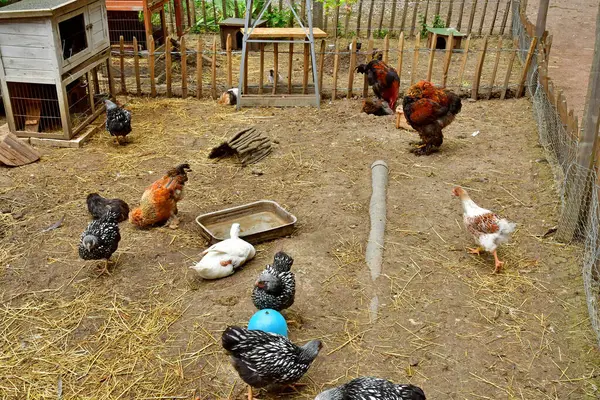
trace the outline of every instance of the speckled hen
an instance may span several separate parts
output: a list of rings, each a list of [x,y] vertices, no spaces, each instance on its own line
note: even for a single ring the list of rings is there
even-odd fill
[[[408,384],[396,384],[384,379],[372,377],[359,377],[347,383],[320,393],[314,400],[427,400],[422,389],[416,386]]]
[[[298,346],[289,341],[286,337],[257,330],[249,330],[241,327],[231,326],[224,331],[222,337],[222,346],[231,355],[232,363],[243,381],[249,385],[248,392],[248,399],[252,400],[252,387],[269,387],[275,385],[290,385],[300,379],[307,371],[322,347],[320,340],[313,340],[302,346]]]
[[[290,270],[294,260],[282,250],[274,255],[274,261],[272,265],[268,265],[258,278],[252,293],[252,300],[257,309],[273,309],[279,311],[288,308],[293,305],[295,294],[295,276]]]
[[[119,215],[113,211],[109,211],[105,215],[98,219],[91,221],[81,236],[79,247],[79,256],[85,260],[105,260],[105,267],[103,272],[108,272],[108,261],[112,255],[117,249],[121,238],[118,223]]]

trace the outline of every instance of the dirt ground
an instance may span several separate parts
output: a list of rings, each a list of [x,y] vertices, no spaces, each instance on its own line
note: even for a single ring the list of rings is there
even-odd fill
[[[209,101],[129,98],[134,124],[129,145],[117,146],[104,131],[80,149],[43,149],[42,161],[0,174],[1,293],[0,322],[0,397],[10,399],[55,397],[60,390],[64,398],[93,399],[190,398],[195,391],[203,399],[244,398],[245,388],[219,345],[222,330],[229,324],[245,325],[254,311],[249,295],[255,278],[279,248],[293,255],[297,284],[296,302],[288,312],[291,340],[299,344],[318,337],[325,346],[302,382],[309,384],[288,398],[312,398],[321,390],[365,374],[421,385],[429,399],[597,399],[599,354],[588,320],[580,270],[580,247],[562,245],[541,236],[557,223],[559,203],[551,171],[539,144],[528,99],[467,103],[455,122],[446,129],[442,152],[421,159],[407,152],[416,134],[395,129],[391,118],[361,115],[359,101],[336,101],[320,109],[243,109],[240,113]],[[93,191],[137,205],[144,188],[175,164],[188,160],[192,168],[180,210],[183,223],[178,229],[135,230],[127,221],[121,225],[122,239],[111,276],[96,277],[95,264],[78,259],[78,237],[88,222],[84,196]],[[256,258],[230,278],[202,282],[189,269],[206,245],[194,220],[197,215],[261,199],[273,199],[299,218],[293,236],[258,245]],[[468,187],[475,201],[520,224],[512,242],[498,251],[506,263],[503,273],[494,276],[492,257],[467,255],[464,248],[474,244],[461,225],[461,205],[450,193],[454,184]],[[390,165],[383,275],[373,283],[363,257],[369,229],[370,164],[380,158]],[[207,160],[208,150],[239,129],[252,124],[276,141],[274,153],[256,166],[241,169],[232,162]],[[375,293],[380,299],[380,316],[371,322],[368,303]],[[62,227],[42,232],[64,216]]]

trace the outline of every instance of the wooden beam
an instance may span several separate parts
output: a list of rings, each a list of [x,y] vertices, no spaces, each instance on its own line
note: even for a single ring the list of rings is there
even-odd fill
[[[452,26],[451,21],[453,13],[453,6],[454,0],[450,0],[449,2],[447,15],[446,20],[446,26]]]
[[[417,74],[418,64],[420,45],[420,34],[416,36],[413,53],[413,61],[411,67],[411,72],[410,85],[413,85],[415,83]]]
[[[462,60],[461,65],[459,72],[459,86],[462,87],[463,78],[466,65],[468,57],[469,50],[471,38],[471,35],[469,35],[465,43],[465,47]]]
[[[289,43],[288,64],[288,94],[292,94],[292,82],[293,62],[293,56],[294,48],[293,43]]]
[[[325,40],[321,40],[320,54],[319,63],[319,88],[321,96],[323,92],[323,83],[324,63],[326,47],[326,43]]]
[[[372,56],[374,45],[374,41],[372,36],[369,37],[367,53],[366,57],[367,59],[366,61],[368,62]],[[368,90],[369,86],[368,83],[367,74],[364,74],[363,93],[363,98],[367,98],[368,96]]]
[[[491,97],[494,85],[500,59],[500,58],[502,51],[502,45],[503,41],[501,35],[499,38],[496,56],[492,73],[490,80],[489,89],[487,96],[488,101]]]
[[[274,70],[273,79],[272,90],[272,94],[275,95],[276,93],[278,81],[278,43],[273,43],[274,61],[273,72]]]
[[[506,0],[506,6],[504,12],[499,35],[504,35],[505,29],[506,27],[509,14],[509,12],[512,0]]]
[[[199,37],[197,42],[196,55],[196,84],[197,88],[196,91],[196,95],[197,99],[201,99],[203,90],[203,48],[204,44],[202,39],[203,38]]]
[[[149,51],[148,55],[149,71],[150,76],[151,96],[155,98],[157,94],[156,90],[155,73],[155,44],[152,34],[149,41]]]
[[[401,78],[403,63],[404,42],[404,32],[401,32],[400,35],[398,45],[398,57],[397,72],[400,82],[400,88],[402,82]]]
[[[337,82],[338,74],[339,58],[338,43],[336,39],[335,46],[334,64],[333,71],[333,81],[332,96],[332,100],[335,100],[337,96]]]
[[[165,60],[166,82],[166,94],[168,98],[172,97],[172,53],[171,55],[172,47],[169,35],[165,40],[165,47],[164,45],[165,53]]]
[[[243,93],[248,93],[248,84],[249,56],[249,46],[246,46],[246,53],[244,59],[244,67],[243,88]]]
[[[549,0],[539,0],[539,6],[536,24],[536,31],[535,33],[538,38],[542,38],[544,34],[546,26],[546,22],[549,4]]]
[[[522,74],[519,85],[517,90],[516,97],[518,98],[522,96],[525,83],[526,79],[527,79],[527,75],[532,58],[535,51],[538,38],[533,36],[530,46],[525,63],[523,69]]]
[[[384,63],[388,64],[389,60],[389,34],[386,34],[386,35],[384,39],[384,46],[383,59]]]
[[[472,3],[471,11],[468,24],[467,33],[470,35],[472,32],[473,24],[476,10],[477,2],[476,0],[473,0]]]
[[[389,31],[392,32],[394,31],[394,26],[397,8],[397,2],[400,0],[393,0],[389,27]]]
[[[310,51],[310,44],[308,43],[304,43],[304,58],[303,79],[303,94],[307,94],[308,82],[309,71]]]
[[[478,91],[480,83],[482,70],[485,57],[487,51],[488,39],[487,35],[484,39],[483,47],[479,55],[472,86],[471,97],[473,100],[477,100],[478,95]]]
[[[134,62],[134,66],[136,82],[136,93],[139,97],[141,94],[141,82],[140,71],[139,58],[138,43],[136,38],[134,35],[133,40]]]
[[[121,34],[119,41],[120,45],[119,50],[120,72],[121,84],[121,88],[120,93],[123,94],[127,94],[126,83],[125,75],[124,56],[124,39],[122,35]]]
[[[414,5],[412,18],[410,32],[410,36],[414,36],[415,28],[416,27],[417,13],[419,6],[421,0],[415,0]],[[420,38],[420,33],[416,36],[419,36]]]
[[[481,20],[478,35],[481,36],[482,34],[484,23],[485,18],[488,4],[489,0],[485,0],[483,10],[481,16]]]
[[[426,80],[431,82],[432,71],[433,67],[433,63],[435,55],[437,38],[437,34],[434,33],[432,39],[430,47],[429,61],[428,64],[427,72],[427,76]]]
[[[353,90],[354,72],[356,65],[356,51],[357,41],[356,37],[355,37],[352,42],[350,58],[350,65],[348,79],[348,84],[347,99],[351,99],[353,95]]]
[[[367,37],[372,38],[373,34],[372,29],[372,19],[373,15],[374,5],[375,0],[371,0],[370,2],[370,6],[368,15],[368,19],[367,24],[368,22],[367,29]]]
[[[510,56],[505,77],[503,88],[501,94],[500,99],[503,100],[506,98],[506,95],[508,87],[510,80],[510,78],[514,61],[519,50],[520,49],[514,49]]]
[[[182,98],[186,99],[188,95],[187,72],[187,50],[186,45],[185,36],[182,35],[180,44],[181,60],[181,76],[182,94]],[[189,9],[188,14],[189,16]]]
[[[443,72],[442,77],[442,88],[445,88],[446,86],[448,75],[449,68],[451,61],[452,54],[454,45],[454,37],[453,33],[451,33],[447,41]]]
[[[464,11],[465,0],[461,0],[459,8],[458,15],[457,30],[460,31],[462,24],[463,15]],[[508,0],[510,1],[512,0]]]
[[[265,56],[264,43],[260,43],[259,45],[260,51],[259,72],[259,85],[258,92],[259,94],[263,94],[264,88],[264,62]]]
[[[363,0],[359,0],[358,10],[357,15],[357,19],[356,36],[360,38],[361,22],[362,10],[363,4]],[[407,1],[409,0],[405,0]]]
[[[500,3],[500,0],[496,0],[496,3],[493,15],[493,17],[489,33],[490,36],[491,34],[492,36],[495,25],[495,24],[497,17],[498,12]]]
[[[409,0],[405,0],[403,9],[401,21],[400,32],[402,33],[404,32],[406,19],[409,2]]]
[[[233,79],[232,52],[232,37],[230,33],[228,33],[226,39],[226,46],[227,68],[227,88],[231,88],[233,84]]]
[[[217,38],[215,35],[213,39],[212,50],[212,54],[211,77],[211,92],[212,98],[216,100],[217,98],[217,87],[216,72],[216,68],[217,60],[216,62],[217,54]]]

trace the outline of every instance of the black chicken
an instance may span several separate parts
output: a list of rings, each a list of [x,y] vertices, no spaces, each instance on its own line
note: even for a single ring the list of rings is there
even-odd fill
[[[106,122],[106,129],[112,137],[114,135],[118,143],[121,144],[121,138],[123,138],[131,132],[131,113],[128,111],[118,106],[110,100],[105,100],[106,111],[107,115]]]
[[[384,379],[369,377],[359,377],[347,383],[320,393],[314,400],[427,400],[422,389],[414,385],[396,384]]]
[[[230,325],[222,334],[222,346],[231,356],[233,365],[244,382],[248,384],[248,399],[252,400],[252,387],[260,388],[275,385],[290,385],[300,379],[307,371],[322,347],[322,343],[318,340],[313,340],[300,347],[290,342],[286,337],[257,330],[250,330]]]
[[[121,222],[127,220],[129,212],[129,205],[124,201],[116,198],[114,199],[108,199],[103,197],[96,193],[92,193],[87,196],[87,204],[88,210],[94,219],[98,219],[105,215],[108,211],[112,211],[117,214],[118,217],[117,222]]]
[[[273,309],[279,311],[291,307],[294,301],[295,291],[295,276],[290,270],[294,260],[289,255],[281,251],[275,254],[273,265],[267,265],[265,270],[259,276],[252,293],[252,300],[257,309]]]
[[[104,214],[101,218],[91,221],[81,236],[79,247],[79,256],[85,260],[105,260],[105,266],[101,273],[108,272],[108,261],[112,255],[118,248],[118,244],[121,238],[118,225],[119,215],[115,212],[111,210]]]

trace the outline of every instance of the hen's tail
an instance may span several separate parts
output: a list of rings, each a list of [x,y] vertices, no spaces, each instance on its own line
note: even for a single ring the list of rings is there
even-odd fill
[[[499,224],[500,232],[504,234],[509,234],[513,232],[516,228],[516,223],[511,222],[505,219],[500,219]]]
[[[246,330],[240,327],[234,326],[230,326],[225,329],[222,335],[222,345],[225,350],[230,351],[234,351],[235,347],[243,341],[247,339]]]
[[[226,142],[223,142],[222,144],[217,147],[213,148],[209,154],[208,158],[212,159],[217,158],[229,156],[235,154],[235,150]]]
[[[282,251],[280,251],[275,254],[273,263],[272,267],[276,270],[280,272],[285,272],[290,271],[294,261],[292,257]]]
[[[138,227],[143,227],[147,226],[146,220],[143,215],[142,209],[138,207],[138,208],[133,209],[129,214],[129,222],[134,225]]]
[[[405,399],[404,398],[412,400],[426,400],[425,394],[423,390],[419,387],[412,385],[402,385],[403,392],[401,398]]]
[[[462,105],[460,97],[454,93],[450,92],[449,92],[448,96],[450,101],[449,106],[449,112],[455,115],[459,113],[461,111]]]
[[[187,171],[191,171],[189,164],[185,163],[183,163],[168,171],[167,172],[167,176],[171,177],[175,177],[180,176],[184,178],[183,182],[187,182]]]

